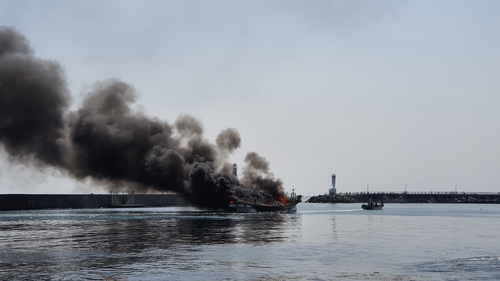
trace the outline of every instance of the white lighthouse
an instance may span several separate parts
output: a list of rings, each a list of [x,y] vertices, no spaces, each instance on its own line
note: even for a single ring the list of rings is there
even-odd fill
[[[236,177],[237,175],[237,164],[235,164],[237,163],[233,164],[233,173]]]
[[[334,174],[331,175],[332,183],[332,188],[329,189],[329,193],[330,195],[334,195],[336,192],[335,183],[336,185],[336,175]]]

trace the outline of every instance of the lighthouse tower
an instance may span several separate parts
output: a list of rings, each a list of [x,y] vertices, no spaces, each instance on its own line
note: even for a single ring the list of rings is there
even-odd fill
[[[237,175],[237,164],[233,164],[233,173],[236,177]]]
[[[330,195],[334,195],[336,192],[335,183],[336,185],[336,175],[334,174],[331,175],[332,183],[332,188],[329,189],[329,193]]]

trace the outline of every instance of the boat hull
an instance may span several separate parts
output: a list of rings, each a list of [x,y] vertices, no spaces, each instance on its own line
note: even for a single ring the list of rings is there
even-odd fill
[[[268,212],[296,212],[296,205],[298,204],[288,204],[279,206],[244,203],[236,203],[234,204],[229,204],[227,211],[229,212],[242,213],[247,213]]]
[[[382,209],[384,205],[377,205],[379,206],[371,205],[372,206],[364,204],[362,205],[362,209],[367,210],[380,210]]]

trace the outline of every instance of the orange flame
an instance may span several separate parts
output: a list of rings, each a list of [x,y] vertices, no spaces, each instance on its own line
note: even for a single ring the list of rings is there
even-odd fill
[[[287,204],[287,198],[283,196],[280,196],[279,200],[281,200],[279,201],[285,205]]]

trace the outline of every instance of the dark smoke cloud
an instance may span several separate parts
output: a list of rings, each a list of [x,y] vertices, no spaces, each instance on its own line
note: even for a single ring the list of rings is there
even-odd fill
[[[173,163],[181,163],[185,160],[178,154],[167,153],[166,148],[177,148],[178,141],[172,138],[172,127],[166,122],[150,118],[134,112],[131,107],[135,101],[136,94],[132,86],[118,80],[110,80],[97,84],[91,92],[87,94],[83,102],[83,106],[76,112],[72,112],[68,126],[73,155],[69,161],[68,167],[73,175],[78,178],[89,177],[109,182],[118,181],[129,182],[137,186],[152,187],[159,189],[167,185],[175,191],[179,190],[179,178],[183,178],[182,167],[175,169]],[[169,173],[159,173],[160,167],[170,167]]]
[[[9,28],[0,28],[0,140],[7,152],[18,160],[26,161],[35,159],[45,164],[56,166],[61,166],[63,157],[61,142],[64,137],[64,115],[69,105],[70,98],[62,68],[58,63],[35,58],[27,40],[20,34]]]
[[[175,123],[175,127],[182,137],[186,138],[193,137],[201,137],[203,134],[203,128],[201,124],[198,120],[193,117],[189,115],[183,115],[179,116]]]
[[[274,174],[270,170],[270,163],[266,159],[255,152],[248,152],[245,158],[245,162],[247,165],[243,171],[243,178],[241,181],[243,185],[250,187],[254,189],[263,191],[271,194],[274,198],[278,198],[284,194],[283,182],[279,179],[275,179]]]
[[[219,133],[216,139],[216,143],[220,156],[222,160],[218,162],[219,171],[228,173],[232,171],[233,166],[225,161],[230,154],[238,148],[240,147],[241,143],[241,138],[239,133],[236,129],[232,128],[227,128]]]
[[[138,96],[133,86],[116,79],[97,82],[85,96],[81,106],[78,110],[69,112],[70,98],[63,69],[58,63],[36,58],[26,38],[11,28],[0,28],[0,142],[12,159],[60,169],[76,179],[91,179],[114,188],[118,186],[135,190],[176,191],[199,207],[217,209],[227,204],[229,195],[261,191],[277,199],[284,194],[281,180],[275,178],[269,170],[269,163],[256,153],[249,153],[245,159],[247,166],[241,179],[231,173],[233,166],[226,160],[241,144],[241,137],[236,129],[230,127],[220,132],[214,144],[203,138],[203,126],[197,119],[189,115],[181,115],[174,124],[136,112],[133,108]]]
[[[216,143],[219,150],[221,150],[226,151],[230,153],[234,151],[236,149],[240,147],[241,143],[241,138],[238,131],[236,129],[232,128],[228,128],[228,129],[221,131],[217,138],[216,139]]]

